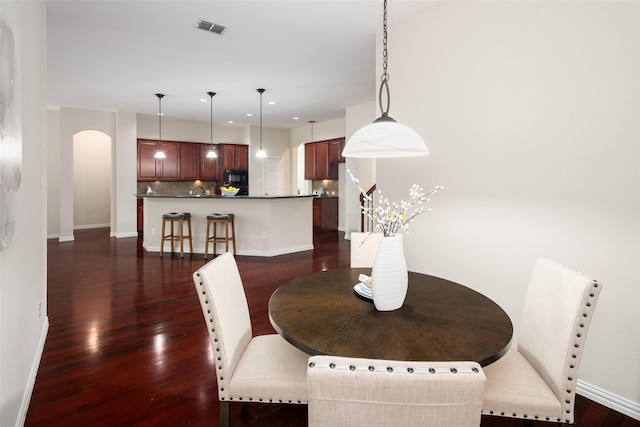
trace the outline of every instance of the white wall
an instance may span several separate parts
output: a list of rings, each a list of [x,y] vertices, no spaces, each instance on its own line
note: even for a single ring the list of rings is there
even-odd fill
[[[286,194],[290,194],[288,190],[290,186],[291,152],[290,145],[291,131],[288,129],[270,128],[263,127],[262,138],[262,144],[268,158],[275,160],[281,160],[283,164],[284,176],[283,188],[287,189]],[[255,155],[260,146],[260,126],[250,126],[249,130],[250,136],[249,167],[249,193],[253,196],[257,196],[264,195],[265,191],[264,180],[264,160],[256,157]]]
[[[48,108],[47,113],[47,185],[48,189],[47,194],[47,238],[55,238],[59,237],[60,225],[60,197],[59,193],[60,169],[60,113],[59,108]]]
[[[19,62],[19,70],[22,136],[22,180],[17,202],[17,216],[19,223],[19,232],[12,244],[0,252],[0,426],[20,426],[24,421],[48,326],[46,314],[47,301],[46,288],[46,174],[47,138],[46,95],[47,32],[46,9],[44,2],[2,2],[0,4],[0,18],[11,23],[16,42],[15,54]]]
[[[111,214],[111,187],[112,183],[111,174],[112,163],[111,158],[111,139],[103,133],[91,130],[76,133],[73,138],[73,164],[74,169],[73,180],[74,202],[73,210],[74,216],[74,229],[105,227],[109,227]]]
[[[137,134],[136,113],[117,112],[116,117],[116,140],[112,145],[112,158],[116,160],[112,167],[112,188],[116,188],[115,195],[112,190],[112,234],[119,238],[130,237],[137,237],[137,200],[131,195],[137,193]]]
[[[211,126],[209,121],[205,122],[173,118],[165,114],[162,118],[162,140],[173,141],[196,142],[209,143],[211,140]],[[246,139],[245,126],[220,126],[214,124],[213,133],[213,143],[222,143],[249,144],[248,139]],[[159,121],[157,115],[137,114],[137,137],[145,139],[158,139],[159,129]],[[165,101],[163,101],[163,111],[165,111]]]
[[[420,133],[426,141],[431,155],[421,158],[377,161],[378,185],[387,196],[402,197],[396,190],[417,183],[425,187],[446,186],[432,201],[433,212],[417,218],[404,242],[409,269],[458,281],[491,297],[507,311],[517,327],[526,286],[536,256],[547,256],[599,279],[604,284],[589,336],[580,373],[579,392],[640,419],[640,337],[636,304],[640,299],[638,279],[640,272],[640,122],[640,48],[640,2],[528,2],[435,2],[390,29],[390,86],[393,102],[390,115]]]
[[[73,240],[74,212],[74,202],[73,179],[74,174],[73,159],[73,143],[74,135],[85,130],[95,130],[106,134],[112,141],[116,141],[116,114],[112,112],[78,109],[61,106],[58,125],[60,130],[59,137],[59,179],[57,183],[59,188],[50,187],[49,191],[59,193],[59,241],[66,241]],[[48,124],[50,134],[54,118],[50,112]],[[113,197],[118,197],[116,192]],[[112,173],[116,172],[112,168]],[[112,235],[115,230],[111,230]]]

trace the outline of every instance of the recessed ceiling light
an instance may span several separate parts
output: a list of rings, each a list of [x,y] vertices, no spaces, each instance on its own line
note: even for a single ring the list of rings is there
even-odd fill
[[[235,122],[232,120],[228,120],[227,122],[228,124],[232,124]]]
[[[227,28],[224,26],[206,21],[205,20],[201,20],[196,24],[196,28],[200,29],[217,34],[221,35],[225,32]]]
[[[200,102],[206,103],[208,101],[206,99],[202,98],[201,97]]]
[[[248,117],[252,117],[254,115],[251,113],[246,113],[247,118]]]
[[[270,105],[274,105],[277,103],[274,101],[268,101],[268,104]]]
[[[299,117],[295,116],[294,115],[293,120],[299,120]]]

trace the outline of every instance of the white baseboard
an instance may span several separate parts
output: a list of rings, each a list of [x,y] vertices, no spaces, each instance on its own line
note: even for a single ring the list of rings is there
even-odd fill
[[[73,235],[69,235],[71,236],[59,236],[59,242],[63,242],[74,241],[75,239]]]
[[[131,232],[115,233],[115,237],[118,238],[139,237],[138,236],[137,230],[136,232]]]
[[[591,400],[607,407],[637,420],[640,420],[640,404],[629,400],[597,387],[579,380],[578,379],[576,390],[577,393]]]
[[[109,223],[105,223],[103,224],[96,224],[78,225],[74,225],[73,228],[75,230],[94,229],[99,228],[108,228],[112,225]]]
[[[42,329],[36,352],[30,372],[29,380],[25,389],[18,416],[16,422],[16,427],[19,427],[24,425],[31,398],[44,348],[45,343],[49,327],[49,320],[46,316]]]
[[[308,245],[303,245],[284,248],[278,250],[268,251],[246,250],[238,250],[236,255],[249,256],[253,256],[270,257],[287,254],[305,251],[314,249],[313,243]],[[160,246],[151,246],[144,242],[142,245],[146,252],[160,252]],[[204,246],[200,247],[194,247],[193,254],[204,254]],[[165,247],[164,254],[170,253],[170,249],[166,248]],[[218,254],[221,254],[220,250],[218,248]],[[188,251],[184,254],[189,255]],[[210,251],[209,256],[213,255]]]

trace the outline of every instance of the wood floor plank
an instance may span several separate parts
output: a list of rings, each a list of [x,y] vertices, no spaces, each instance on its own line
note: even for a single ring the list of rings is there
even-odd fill
[[[219,425],[219,409],[213,357],[191,276],[193,272],[206,263],[201,254],[180,256],[168,254],[145,253],[138,238],[110,239],[108,229],[78,230],[74,242],[48,241],[48,314],[50,326],[26,419],[25,426],[69,427],[80,426],[161,426],[214,427]],[[275,333],[268,319],[267,306],[270,295],[283,282],[300,275],[349,265],[349,244],[340,232],[323,232],[314,235],[315,250],[274,257],[237,257],[240,273],[245,286],[254,334]],[[306,405],[250,404],[247,414],[240,413],[240,405],[231,405],[231,417],[234,426],[271,427],[306,427]],[[579,396],[575,407],[579,426],[597,427],[610,426],[640,427],[639,422]],[[519,420],[483,417],[482,427],[522,426]],[[533,423],[536,427],[550,425],[545,423]]]

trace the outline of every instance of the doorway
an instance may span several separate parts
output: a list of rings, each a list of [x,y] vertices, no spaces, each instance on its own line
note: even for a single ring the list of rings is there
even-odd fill
[[[73,138],[73,229],[84,229],[110,227],[111,223],[111,172],[112,168],[111,151],[111,138],[105,133],[93,130],[87,130],[76,133]]]

